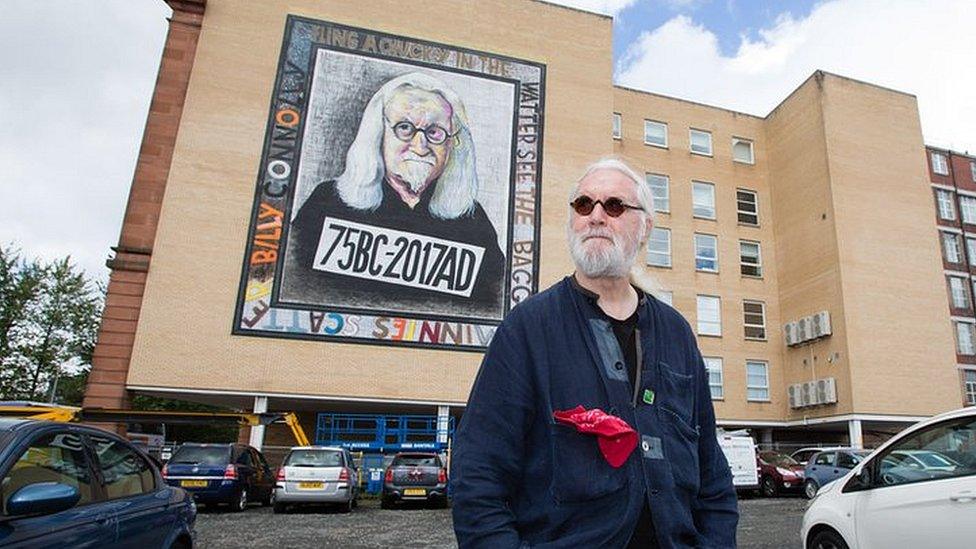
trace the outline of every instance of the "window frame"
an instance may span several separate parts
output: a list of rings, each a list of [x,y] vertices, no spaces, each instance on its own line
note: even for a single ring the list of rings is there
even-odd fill
[[[753,359],[746,359],[746,396],[747,402],[771,402],[769,372],[769,365],[768,361]],[[749,366],[752,365],[762,365],[764,370],[765,386],[751,385],[749,379]],[[751,397],[750,394],[751,390],[765,390],[765,398]]]
[[[706,233],[701,233],[695,232],[693,236],[695,267],[696,272],[714,273],[719,273],[720,269],[719,247],[718,242],[718,236]],[[713,260],[699,254],[699,237],[706,238],[710,238],[714,244],[714,258]],[[704,261],[714,260],[714,269],[710,269],[699,266],[699,261],[700,259]]]
[[[931,151],[930,156],[933,174],[945,176],[949,175],[948,168],[948,160],[947,156],[939,152]],[[939,171],[940,166],[943,171]],[[939,162],[935,161],[938,157]]]
[[[762,260],[761,243],[758,241],[743,239],[739,239],[740,271],[740,275],[749,278],[763,278],[763,269]],[[744,262],[743,245],[755,245],[756,249],[756,261],[755,265]],[[756,274],[750,274],[743,271],[748,267],[752,267],[756,269]]]
[[[766,319],[765,302],[756,300],[743,299],[743,329],[744,339],[754,341],[767,341],[768,331],[767,332]],[[746,304],[751,305],[760,305],[760,313],[762,320],[762,324],[751,324],[747,322],[747,315],[757,313],[750,313],[746,311]],[[748,336],[748,328],[757,328],[762,330],[762,336]]]
[[[971,297],[969,290],[970,285],[967,278],[951,275],[947,276],[949,284],[949,291],[951,303],[954,309],[970,309],[972,304]],[[962,297],[966,302],[960,306],[957,300],[957,289],[962,292]],[[958,282],[958,287],[954,286],[954,282]]]
[[[713,136],[711,131],[703,130],[691,127],[693,128],[689,128],[689,150],[691,154],[709,157],[714,157],[714,143]],[[695,151],[694,139],[693,137],[695,133],[702,135],[707,135],[708,139],[708,152]]]
[[[110,435],[105,435],[101,433],[85,433],[90,453],[90,465],[97,475],[103,501],[112,501],[149,494],[157,491],[166,483],[160,484],[154,464],[140,451],[131,444],[126,441],[114,438]],[[150,475],[152,484],[150,488],[138,494],[125,495],[114,498],[108,498],[108,486],[104,477],[102,470],[100,457],[95,449],[96,445],[92,437],[96,436],[108,439],[117,444],[121,447],[131,452],[146,465]]]
[[[719,401],[724,400],[724,362],[721,357],[703,356],[703,361],[706,367],[706,373],[708,377],[708,382],[711,400],[718,400]],[[712,383],[712,374],[716,373],[710,365],[709,361],[717,361],[718,384],[716,385]],[[717,396],[714,390],[717,386],[718,391]]]
[[[954,320],[954,332],[955,346],[956,354],[964,356],[972,356],[976,355],[976,325],[970,322],[965,322]],[[960,327],[964,326],[967,327],[969,340],[969,350],[963,349]]]
[[[13,465],[17,463],[26,452],[43,438],[66,434],[76,436],[81,443],[81,454],[85,462],[84,465],[89,477],[91,494],[91,500],[83,503],[80,501],[69,509],[75,509],[103,503],[107,500],[105,489],[98,470],[94,465],[95,455],[92,445],[85,432],[74,428],[64,428],[60,426],[39,430],[11,448],[9,454],[13,457],[8,462],[9,466],[2,477],[0,477],[0,482],[10,474]],[[0,502],[0,522],[14,518],[7,514],[4,502]]]
[[[943,257],[946,262],[952,264],[962,264],[962,251],[959,243],[960,235],[950,232],[944,231],[940,231],[942,237]],[[956,259],[953,261],[950,257],[950,252],[949,243],[953,243],[952,247],[955,251]]]
[[[715,189],[715,184],[710,182],[697,180],[692,180],[692,209],[693,217],[697,219],[716,220],[717,216],[716,196]],[[711,204],[711,216],[701,215],[695,211],[699,204],[696,201],[696,196],[695,189],[699,186],[705,186],[710,188]]]
[[[671,229],[666,227],[660,227],[654,226],[651,231],[651,234],[649,235],[645,257],[645,263],[650,266],[661,268],[671,268],[673,265],[673,261],[672,254],[673,250],[671,234]],[[650,262],[652,251],[650,247],[651,243],[655,241],[653,237],[656,230],[665,232],[667,235],[667,265],[661,265]],[[661,253],[656,251],[652,253],[660,254]]]
[[[964,224],[976,225],[976,197],[965,195],[959,195],[959,217]],[[968,210],[969,215],[966,214]]]
[[[976,183],[976,160],[970,160],[970,165],[972,181]]]
[[[879,453],[873,456],[871,460],[865,463],[864,468],[868,470],[870,481],[869,486],[863,488],[852,486],[853,478],[842,488],[844,492],[867,489],[869,490],[890,488],[929,482],[936,482],[959,479],[970,478],[976,475],[976,471],[963,475],[939,476],[929,478],[907,479],[903,482],[888,484],[882,483],[882,462],[894,452],[901,452],[921,449],[917,448],[924,437],[934,431],[942,430],[947,432],[957,426],[972,426],[975,420],[971,415],[946,419],[930,425],[899,438]],[[929,450],[926,445],[922,446],[921,450],[934,452],[937,450]],[[939,440],[940,436],[932,441]]]
[[[644,124],[643,141],[645,145],[647,145],[659,148],[668,149],[669,147],[669,128],[667,123],[656,120],[648,119],[644,119]],[[662,126],[664,130],[664,140],[663,144],[648,141],[648,129],[649,125],[655,125]]]
[[[645,172],[645,182],[648,186],[654,198],[654,213],[661,213],[670,214],[670,177],[667,175],[650,172]],[[652,178],[663,179],[665,195],[664,201],[665,205],[665,209],[660,209],[657,197],[654,193],[654,184],[651,183]]]
[[[732,136],[732,158],[733,162],[750,165],[754,165],[755,163],[754,141],[753,140]],[[735,150],[736,144],[745,143],[749,145],[749,161],[740,160],[735,157]]]
[[[939,219],[947,221],[955,221],[957,218],[955,205],[951,192],[941,189],[936,189],[936,196],[937,210]]]
[[[696,333],[701,336],[710,337],[722,337],[722,318],[721,297],[707,294],[696,294]],[[702,299],[713,300],[717,304],[716,311],[716,320],[703,320],[702,309]],[[703,330],[703,323],[706,325],[713,325],[717,327],[717,330],[714,334]]]
[[[618,140],[622,140],[622,117],[621,113],[613,112],[612,115],[612,126],[611,131],[613,139]]]
[[[758,192],[750,189],[742,188],[736,188],[736,202],[737,222],[741,225],[753,227],[760,227],[760,221],[758,201]],[[755,210],[754,212],[749,212],[741,209],[739,195],[740,192],[744,193],[751,194],[753,199],[752,203]],[[751,223],[742,219],[743,215],[755,217],[755,223]]]
[[[976,370],[970,369],[963,369],[963,391],[966,404],[972,406],[976,406]],[[971,373],[973,379],[969,379]]]

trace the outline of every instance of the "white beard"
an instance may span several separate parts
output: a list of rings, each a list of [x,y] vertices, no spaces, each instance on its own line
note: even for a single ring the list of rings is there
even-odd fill
[[[409,186],[411,191],[416,195],[425,188],[428,179],[435,166],[422,161],[413,161],[403,160],[397,164],[394,174]]]
[[[607,229],[590,228],[577,234],[570,225],[568,231],[571,255],[578,270],[588,277],[593,278],[622,278],[628,275],[636,259],[642,235],[637,235],[633,240],[613,233]],[[604,236],[612,240],[611,246],[591,247],[586,241],[587,237]]]

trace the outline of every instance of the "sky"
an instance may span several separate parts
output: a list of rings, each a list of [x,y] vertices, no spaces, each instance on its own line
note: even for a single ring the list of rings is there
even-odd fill
[[[818,68],[917,95],[925,143],[976,154],[976,13],[973,0],[829,0],[825,1],[695,0],[553,0],[558,3],[614,16],[614,81],[618,84],[764,116]],[[108,279],[104,264],[117,240],[166,33],[169,9],[162,0],[0,0],[0,197],[5,205],[0,223],[0,243],[18,248],[25,256],[52,259],[69,255],[95,278]]]

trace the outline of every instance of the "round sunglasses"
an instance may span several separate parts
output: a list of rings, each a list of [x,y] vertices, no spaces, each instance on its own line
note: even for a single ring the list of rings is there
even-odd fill
[[[620,217],[627,209],[643,210],[643,207],[627,204],[622,199],[615,197],[611,197],[604,200],[597,200],[585,195],[581,195],[569,203],[576,213],[582,216],[586,216],[590,215],[597,204],[601,204],[607,216],[614,217]]]

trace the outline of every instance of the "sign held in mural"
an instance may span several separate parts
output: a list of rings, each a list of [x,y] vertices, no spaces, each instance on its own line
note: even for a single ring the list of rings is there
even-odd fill
[[[288,17],[258,180],[233,332],[242,335],[308,338],[479,351],[485,348],[506,312],[538,289],[539,207],[545,79],[543,64],[293,16]]]

